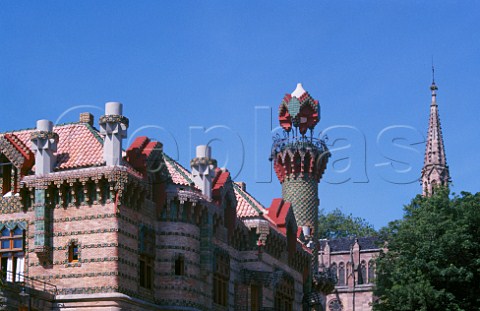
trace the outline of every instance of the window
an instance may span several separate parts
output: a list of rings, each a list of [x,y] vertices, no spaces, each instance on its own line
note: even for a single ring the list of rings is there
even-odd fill
[[[153,263],[152,259],[146,256],[140,256],[139,264],[140,266],[140,273],[139,277],[140,281],[140,286],[147,289],[152,289],[153,279]]]
[[[175,275],[180,276],[185,274],[184,259],[183,255],[180,255],[176,258],[175,263]]]
[[[110,186],[108,182],[109,181],[103,181],[101,190],[102,204],[106,204],[107,200],[109,200],[111,199],[110,195],[111,196]]]
[[[2,277],[4,277],[7,282],[23,282],[24,276],[23,277],[24,269],[24,231],[21,227],[15,226],[12,230],[5,226],[0,230],[0,266]]]
[[[78,185],[74,186],[76,197],[76,205],[81,205],[85,200],[84,186],[81,184],[76,184]]]
[[[258,311],[260,307],[260,289],[258,285],[253,285],[253,283],[250,287],[251,291],[251,311]]]
[[[232,241],[234,233],[235,224],[236,216],[236,211],[235,206],[233,206],[232,202],[228,197],[226,203],[226,204],[224,212],[224,224],[227,230],[228,237],[228,241]]]
[[[140,224],[138,236],[139,240],[139,272],[140,286],[146,289],[153,289],[153,263],[155,256],[155,230],[144,225],[145,224]]]
[[[296,231],[293,225],[290,223],[287,228],[287,245],[288,259],[290,264],[292,263],[295,258],[296,248]]]
[[[294,283],[293,279],[288,277],[283,277],[276,287],[275,298],[275,310],[282,311],[293,311],[294,291]]]
[[[370,260],[368,266],[368,281],[369,283],[373,283],[375,278],[375,273],[374,268],[375,270],[375,265],[374,260]]]
[[[229,285],[230,273],[230,260],[228,254],[225,254],[217,252],[215,256],[215,270],[213,278],[213,291],[214,303],[223,306],[227,306],[228,304]]]
[[[75,242],[71,242],[69,246],[68,253],[68,260],[70,263],[79,261],[79,248],[77,243]]]
[[[90,205],[94,204],[94,203],[97,199],[97,195],[96,186],[94,182],[89,182],[88,184],[87,182],[87,187],[88,191],[87,191]]]
[[[331,264],[330,268],[332,275],[334,275],[336,277],[337,283],[338,285],[338,278],[339,280],[337,273],[337,267],[336,263],[332,263],[334,264]]]
[[[17,226],[12,230],[10,230],[6,227],[3,228],[1,232],[1,238],[0,236],[1,244],[1,250],[2,252],[9,251],[23,251],[23,230]]]
[[[367,271],[366,262],[363,260],[362,259],[360,266],[360,272],[361,274],[359,276],[358,284],[366,284],[367,282]]]
[[[345,265],[342,261],[339,265],[338,270],[338,280],[337,285],[342,286],[346,285],[345,284]]]
[[[1,156],[0,154],[0,172],[1,184],[0,182],[1,190],[1,194],[4,195],[11,191],[12,189],[12,169],[13,167],[11,162],[2,154]]]

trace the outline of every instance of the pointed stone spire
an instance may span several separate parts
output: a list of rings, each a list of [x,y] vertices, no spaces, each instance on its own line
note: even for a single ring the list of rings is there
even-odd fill
[[[435,83],[433,75],[433,80],[430,88],[432,96],[432,100],[430,106],[430,112],[429,127],[427,135],[424,163],[421,180],[424,196],[430,196],[433,194],[435,186],[448,186],[450,179],[448,166],[446,160],[445,151],[442,132],[436,99],[436,92],[438,88]],[[432,71],[434,74],[434,69],[432,65]]]

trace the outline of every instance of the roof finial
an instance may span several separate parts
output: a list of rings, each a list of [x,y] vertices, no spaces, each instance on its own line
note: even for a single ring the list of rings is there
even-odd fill
[[[435,72],[433,60],[433,55],[432,57],[432,84],[435,84]]]
[[[436,92],[434,91],[438,90],[438,88],[435,83],[435,70],[433,60],[433,54],[432,57],[432,83],[430,87],[430,88],[432,92],[432,96],[436,96]]]

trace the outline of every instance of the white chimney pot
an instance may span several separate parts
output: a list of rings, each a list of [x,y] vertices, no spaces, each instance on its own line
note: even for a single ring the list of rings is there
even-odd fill
[[[105,115],[122,115],[122,104],[119,102],[107,102],[105,105]]]
[[[302,230],[305,237],[309,237],[311,234],[311,230],[309,226],[302,226]]]
[[[38,120],[36,124],[37,128],[38,131],[42,131],[49,132],[53,131],[53,124],[52,122],[48,120],[42,119],[43,120]]]
[[[207,145],[200,145],[196,147],[196,157],[199,158],[211,158],[211,147]]]

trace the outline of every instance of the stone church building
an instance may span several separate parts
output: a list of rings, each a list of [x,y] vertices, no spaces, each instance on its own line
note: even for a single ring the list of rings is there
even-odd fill
[[[375,272],[374,258],[381,250],[377,240],[369,237],[321,240],[316,231],[318,220],[318,185],[325,170],[330,154],[324,142],[313,137],[313,130],[320,120],[320,105],[299,83],[293,93],[285,95],[279,107],[279,121],[286,135],[274,141],[271,157],[277,177],[282,186],[282,198],[273,199],[269,207],[265,207],[248,192],[245,184],[233,181],[227,169],[218,168],[210,146],[198,146],[188,170],[164,153],[162,144],[147,137],[137,137],[130,146],[123,146],[130,120],[123,114],[121,103],[108,102],[96,128],[91,113],[82,113],[78,122],[56,125],[47,120],[38,120],[34,129],[15,130],[0,134],[0,270],[5,284],[0,309],[15,310],[272,310],[286,311],[299,310],[370,310]],[[423,193],[430,194],[435,186],[449,181],[433,83],[429,136],[422,178]]]
[[[356,238],[340,238],[328,241],[320,239],[319,260],[321,264],[329,268],[336,277],[336,283],[335,290],[326,297],[326,311],[368,311],[372,309],[371,304],[373,300],[373,290],[375,279],[375,258],[383,251],[387,251],[381,240],[373,237],[360,237]],[[431,93],[430,115],[426,143],[425,158],[420,180],[424,196],[432,196],[436,186],[448,186],[450,180],[449,169],[446,161],[444,144],[436,97],[437,88],[434,79],[430,87]]]

